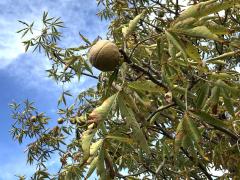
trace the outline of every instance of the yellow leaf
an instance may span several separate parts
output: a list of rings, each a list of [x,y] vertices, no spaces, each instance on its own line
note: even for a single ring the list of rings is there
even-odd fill
[[[122,31],[124,38],[127,38],[135,29],[138,23],[145,13],[147,11],[143,11],[142,13],[138,15],[132,20],[131,19],[128,25],[128,26],[123,27],[122,30]]]

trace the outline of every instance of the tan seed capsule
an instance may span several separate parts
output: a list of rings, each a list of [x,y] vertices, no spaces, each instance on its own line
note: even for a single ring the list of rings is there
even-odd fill
[[[108,40],[100,40],[94,45],[93,45],[89,52],[89,58],[92,65],[96,68],[104,72],[111,71],[115,70],[115,69],[120,63],[120,54],[118,48],[115,44]]]

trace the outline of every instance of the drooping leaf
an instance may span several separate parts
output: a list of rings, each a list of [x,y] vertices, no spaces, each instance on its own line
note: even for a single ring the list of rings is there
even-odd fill
[[[218,104],[220,93],[220,88],[218,86],[214,86],[211,90],[211,94],[210,99],[211,102],[216,104],[217,102]]]
[[[93,129],[94,124],[91,124],[85,132],[83,132],[81,140],[82,141],[81,146],[82,144],[83,156],[83,162],[86,162],[88,159],[90,155],[90,148],[91,142],[96,132],[96,129]]]
[[[91,42],[84,36],[79,32],[79,35],[84,42],[88,45],[91,45]]]
[[[235,115],[233,105],[230,98],[226,96],[223,97],[224,103],[224,104],[229,113],[233,116]]]
[[[153,93],[160,93],[164,92],[164,89],[157,85],[152,82],[153,81],[147,80],[143,80],[145,81],[137,81],[131,82],[127,85],[132,89],[142,91]]]
[[[199,143],[199,142],[201,138],[200,132],[199,131],[197,127],[193,121],[187,114],[186,112],[183,119],[183,127],[186,134],[187,132],[187,134],[195,143]]]
[[[99,139],[99,140],[93,143],[92,144],[90,147],[90,156],[94,156],[97,152],[99,148],[100,149],[102,145],[103,141],[103,139]]]
[[[123,27],[122,30],[123,36],[126,38],[134,31],[137,25],[140,20],[143,16],[144,16],[145,12],[144,10],[142,13],[138,15],[132,20],[131,19],[128,25],[128,26]]]
[[[212,32],[205,26],[198,26],[190,29],[182,30],[179,31],[179,32],[189,36],[204,38],[214,40],[222,42],[220,41],[222,41],[217,35]]]
[[[236,95],[234,94],[238,95],[239,93],[239,89],[237,87],[231,86],[230,86],[223,81],[224,80],[218,79],[215,83],[215,85],[222,89],[226,89],[227,90],[233,95],[233,94]]]
[[[123,118],[126,118],[126,121],[128,125],[132,130],[133,136],[134,139],[147,154],[150,154],[150,150],[146,139],[134,115],[134,113],[131,108],[127,106],[127,105],[124,101],[124,97],[123,99],[120,95],[121,98],[119,98],[119,106],[121,114]]]
[[[106,172],[104,157],[105,157],[104,150],[105,149],[101,148],[99,154],[98,154],[97,169],[97,174],[99,175],[100,179],[101,180],[106,180]]]
[[[199,63],[201,63],[201,60],[200,55],[196,46],[194,46],[191,42],[187,41],[186,43],[185,41],[185,49],[186,53],[188,56],[189,57],[195,61]]]
[[[171,41],[177,48],[179,50],[182,52],[185,59],[187,58],[187,56],[184,46],[183,42],[181,42],[181,40],[173,33],[166,31],[165,32],[169,41]]]
[[[209,15],[234,6],[234,4],[238,4],[240,3],[234,0],[225,1],[219,2],[215,0],[208,0],[210,1],[202,2],[201,2],[195,5],[193,5],[188,8],[183,12],[181,14],[177,19],[176,22],[181,21],[188,18],[192,17],[193,18],[201,18],[201,17]]]
[[[196,107],[200,109],[202,108],[206,101],[209,95],[209,85],[206,83],[202,85],[199,90],[197,94]]]
[[[162,61],[163,55],[164,45],[163,38],[159,38],[158,40],[157,38],[157,51],[158,57],[160,64],[161,64],[163,60]]]
[[[129,144],[133,144],[135,142],[131,139],[126,137],[122,137],[113,135],[108,135],[104,138],[109,139],[117,140],[117,141]]]
[[[91,112],[89,116],[89,121],[92,122],[99,122],[105,119],[108,115],[113,106],[114,105],[118,95],[118,93],[115,94],[108,98],[103,102],[101,106],[98,107]]]
[[[216,57],[211,58],[206,60],[207,63],[217,60],[221,60],[224,59],[224,60],[230,57],[232,57],[237,54],[240,53],[239,51],[231,51],[233,52],[228,52],[220,55]]]
[[[176,85],[174,85],[173,88],[173,92],[176,92],[180,94],[185,95],[186,91],[186,88],[181,87]],[[187,97],[194,99],[195,97],[195,95],[189,91],[187,91]]]
[[[97,158],[96,156],[90,164],[90,166],[85,179],[88,179],[92,174],[96,168],[98,161],[98,155]]]
[[[232,101],[229,95],[229,91],[228,91],[224,89],[222,91],[223,97],[224,105],[229,113],[234,117],[235,116],[234,107],[232,103]]]
[[[222,128],[223,127],[227,127],[225,123],[224,122],[224,121],[218,119],[203,111],[200,111],[196,112],[192,112],[200,118],[200,120],[201,120],[207,123],[207,124],[211,124],[210,125]]]
[[[182,119],[179,123],[176,130],[176,134],[175,138],[174,147],[175,157],[178,153],[180,148],[181,148],[184,136],[186,136],[185,131],[184,133],[183,122],[184,120]]]
[[[196,23],[197,19],[192,17],[190,17],[185,19],[184,19],[180,21],[174,23],[172,29],[177,29],[175,30],[180,29],[187,29],[192,28],[194,27],[194,23]]]
[[[232,30],[231,30],[222,25],[216,23],[212,21],[208,21],[210,22],[206,22],[205,25],[211,32],[217,35],[223,35],[228,34],[234,31]]]

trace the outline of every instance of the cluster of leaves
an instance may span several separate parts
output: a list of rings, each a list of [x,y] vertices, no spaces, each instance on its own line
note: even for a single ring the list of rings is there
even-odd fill
[[[90,48],[97,40],[90,42],[87,38],[80,34],[85,46],[64,49],[57,46],[57,38],[50,38],[60,34],[55,26],[62,26],[60,19],[48,18],[45,12],[43,22],[47,20],[52,23],[45,23],[45,31],[37,38],[33,38],[23,44],[27,46],[40,47],[53,63],[52,69],[48,70],[50,76],[59,82],[71,81],[72,77],[85,75],[98,80],[97,86],[80,93],[73,104],[68,107],[65,96],[71,96],[66,90],[60,98],[59,103],[63,102],[66,107],[60,108],[58,113],[61,117],[61,127],[56,126],[61,133],[55,140],[41,140],[55,129],[44,131],[46,125],[42,122],[45,116],[41,115],[36,125],[29,125],[28,119],[34,109],[30,111],[22,111],[28,113],[28,117],[23,117],[15,105],[15,118],[20,127],[13,126],[13,136],[17,138],[27,135],[31,138],[37,135],[39,139],[33,143],[40,144],[35,151],[31,151],[32,156],[40,156],[44,154],[43,146],[53,149],[60,153],[62,166],[57,175],[46,174],[48,178],[70,179],[89,178],[96,169],[99,179],[144,179],[213,179],[210,168],[225,172],[219,177],[223,179],[232,178],[237,179],[240,175],[240,133],[239,122],[240,110],[238,93],[240,89],[239,81],[240,75],[236,68],[239,64],[240,45],[239,40],[239,22],[240,3],[236,0],[219,1],[215,0],[204,1],[190,0],[184,5],[178,1],[142,0],[98,0],[98,4],[105,8],[99,12],[99,17],[111,20],[108,35],[119,47],[124,62],[116,72],[102,73],[97,77],[93,74],[86,57],[86,49]],[[74,136],[72,140],[63,142],[62,139]],[[40,173],[44,164],[42,158],[34,160],[42,162]],[[32,25],[27,25],[31,31]],[[122,173],[129,172],[128,176]]]

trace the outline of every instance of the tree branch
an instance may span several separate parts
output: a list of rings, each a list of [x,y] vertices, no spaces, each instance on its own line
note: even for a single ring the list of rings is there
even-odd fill
[[[149,77],[150,80],[157,85],[161,87],[166,91],[168,91],[168,87],[164,85],[161,81],[155,78],[150,72],[146,70],[142,67],[132,62],[130,58],[128,56],[124,51],[125,50],[121,49],[118,51],[122,54],[125,61],[126,62],[135,70],[141,72],[142,72]]]

